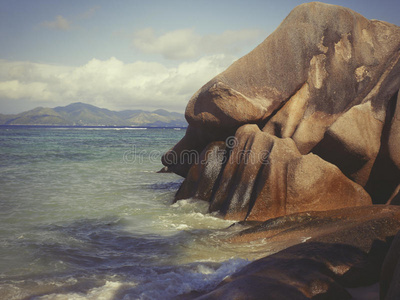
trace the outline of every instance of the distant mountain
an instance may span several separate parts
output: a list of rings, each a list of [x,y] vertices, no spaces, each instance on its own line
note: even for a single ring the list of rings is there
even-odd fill
[[[151,111],[136,110],[114,111],[79,102],[68,105],[64,107],[48,108],[39,107],[19,114],[11,115],[0,114],[0,125],[36,125],[69,126],[135,126],[158,127],[186,127],[187,123],[183,114],[168,111],[160,109],[150,112]]]

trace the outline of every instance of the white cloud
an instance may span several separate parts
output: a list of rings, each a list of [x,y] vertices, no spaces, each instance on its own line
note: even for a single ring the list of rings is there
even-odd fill
[[[46,83],[40,82],[36,82],[22,83],[17,80],[8,81],[0,82],[0,93],[4,98],[15,99],[30,97],[30,95],[34,94],[39,95],[44,99],[48,99],[49,94],[46,90]]]
[[[182,29],[168,32],[161,35],[157,36],[152,28],[147,28],[135,32],[133,40],[133,45],[139,50],[145,53],[158,54],[162,55],[164,58],[173,60],[198,58],[201,55],[209,55],[218,53],[233,54],[238,54],[249,46],[254,47],[255,42],[261,42],[261,38],[265,36],[264,32],[260,30],[250,30],[250,29],[231,31],[226,31],[220,34],[206,35],[202,36],[198,34],[192,29]]]
[[[46,21],[41,24],[43,26],[52,29],[62,30],[65,31],[71,29],[71,24],[69,20],[68,20],[64,17],[60,15],[59,15],[57,16],[56,16],[54,21]]]
[[[161,63],[139,61],[127,64],[113,57],[107,60],[92,59],[84,65],[77,67],[62,66],[24,62],[16,62],[4,60],[0,60],[0,107],[11,107],[14,102],[16,107],[30,107],[43,106],[54,107],[80,101],[98,106],[116,110],[140,108],[144,109],[163,108],[182,112],[193,93],[214,76],[226,69],[234,60],[235,56],[219,54],[204,57],[195,61],[182,63],[175,67],[167,67]]]
[[[156,37],[153,29],[148,28],[136,32],[133,42],[134,46],[145,53],[154,53],[161,54],[168,59],[186,59],[196,57],[198,54],[197,44],[198,45],[201,38],[195,34],[193,30],[189,29],[185,29],[169,32],[159,37]]]

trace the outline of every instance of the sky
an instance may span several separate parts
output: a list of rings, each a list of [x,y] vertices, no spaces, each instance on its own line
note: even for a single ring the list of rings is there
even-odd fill
[[[113,110],[138,109],[153,110],[161,108],[171,111],[183,112],[191,96],[203,85],[225,69],[237,59],[251,51],[279,26],[281,22],[295,6],[308,1],[286,0],[184,0],[139,0],[98,0],[0,0],[0,114],[10,114],[19,113],[39,106],[48,107],[64,106],[74,102],[82,102]],[[353,9],[368,18],[383,20],[400,26],[400,0],[332,0],[320,2],[340,5]]]

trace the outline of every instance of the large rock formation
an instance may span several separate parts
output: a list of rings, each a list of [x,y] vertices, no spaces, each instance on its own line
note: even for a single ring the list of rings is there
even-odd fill
[[[311,210],[320,210],[369,204],[371,200],[375,203],[400,203],[400,158],[398,150],[400,143],[400,108],[398,98],[400,83],[400,28],[382,21],[370,20],[347,8],[315,2],[297,6],[275,31],[261,44],[202,87],[189,101],[186,111],[186,118],[189,124],[185,137],[163,157],[162,161],[171,170],[187,178],[180,196],[187,195],[210,201],[210,210],[219,211],[227,218],[243,220],[264,220],[289,213]],[[202,167],[187,155],[182,155],[187,152],[200,153],[211,143],[219,142],[219,149],[223,149],[221,143],[235,136],[233,145],[228,145],[223,158],[211,155],[213,163]],[[196,180],[207,180],[207,185],[196,183]]]
[[[215,142],[206,147],[200,157],[200,161],[192,166],[187,177],[176,196],[176,200],[192,197],[210,201],[210,211],[220,211],[226,218],[237,220],[266,220],[274,217],[301,211],[316,210],[323,210],[371,204],[370,198],[363,188],[349,179],[334,165],[325,161],[313,154],[301,155],[292,139],[288,138],[282,139],[262,131],[255,125],[244,125],[237,130],[235,144],[222,171],[221,166],[224,160],[228,156],[223,142]]]

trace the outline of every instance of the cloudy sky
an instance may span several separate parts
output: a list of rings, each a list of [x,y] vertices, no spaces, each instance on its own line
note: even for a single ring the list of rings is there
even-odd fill
[[[294,7],[306,1],[286,0],[180,0],[114,0],[84,0],[0,0],[0,113],[18,113],[38,106],[55,107],[79,101],[114,110],[133,109],[155,110],[159,108],[182,112],[192,94],[210,79],[228,67],[232,62],[250,51],[267,37]],[[323,2],[341,5],[351,8],[371,19],[379,19],[400,25],[400,0],[332,0]]]

